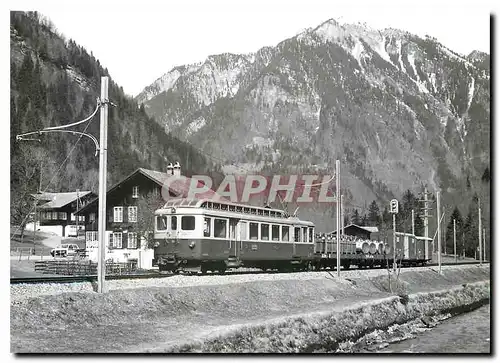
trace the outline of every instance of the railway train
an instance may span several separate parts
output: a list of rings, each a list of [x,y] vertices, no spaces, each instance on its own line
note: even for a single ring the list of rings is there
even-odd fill
[[[170,200],[161,208],[155,211],[154,250],[154,264],[158,266],[160,271],[200,270],[203,274],[209,271],[223,273],[229,268],[258,268],[262,270],[295,271],[318,270],[326,268],[334,269],[337,264],[337,243],[334,234],[316,233],[314,223],[289,215],[283,210],[205,199],[176,198]],[[361,241],[349,236],[341,236],[340,251],[340,264],[345,269],[355,266],[362,268],[393,265],[393,241],[383,243],[376,241]],[[405,233],[396,232],[396,258],[400,264],[414,265],[425,264],[429,259],[429,239]]]

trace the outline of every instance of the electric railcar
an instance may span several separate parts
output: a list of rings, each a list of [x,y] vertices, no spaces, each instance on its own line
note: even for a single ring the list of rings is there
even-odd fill
[[[183,269],[199,268],[202,272],[213,271],[223,272],[228,268],[236,268],[241,266],[268,269],[311,269],[314,258],[314,223],[286,215],[284,211],[280,210],[205,199],[188,199],[180,198],[169,200],[162,208],[155,211],[155,259],[160,271],[177,271]]]

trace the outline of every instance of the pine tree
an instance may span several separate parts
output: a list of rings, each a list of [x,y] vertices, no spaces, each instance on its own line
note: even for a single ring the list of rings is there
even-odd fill
[[[490,171],[488,167],[485,168],[487,169],[485,169],[481,179],[483,183],[489,183],[490,181]]]
[[[354,209],[351,219],[351,223],[353,224],[360,225],[361,220],[360,219],[359,213],[357,209]]]
[[[375,226],[380,227],[381,223],[380,209],[375,200],[370,204],[369,208],[368,217],[368,222],[371,226]]]
[[[445,241],[446,245],[446,251],[454,251],[454,228],[453,221],[455,220],[456,229],[457,243],[457,253],[461,252],[460,251],[460,247],[459,243],[461,234],[463,227],[463,221],[459,210],[456,205],[450,217],[450,220],[446,229]]]

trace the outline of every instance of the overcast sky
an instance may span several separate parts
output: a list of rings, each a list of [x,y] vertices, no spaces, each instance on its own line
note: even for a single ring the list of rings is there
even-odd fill
[[[271,0],[195,1],[191,0],[155,2],[148,0],[129,2],[99,2],[94,0],[85,2],[57,1],[30,2],[18,1],[10,8],[38,10],[51,19],[58,30],[94,54],[109,71],[111,76],[130,95],[136,95],[145,87],[175,66],[204,60],[208,55],[226,52],[241,53],[253,52],[266,45],[274,45],[308,27],[314,27],[331,17],[347,22],[364,22],[375,28],[395,27],[423,36],[428,33],[450,48],[465,55],[476,49],[490,53],[490,14],[493,10],[493,1],[479,0],[465,2],[434,0],[397,1],[353,0],[348,1],[318,0],[287,1]]]

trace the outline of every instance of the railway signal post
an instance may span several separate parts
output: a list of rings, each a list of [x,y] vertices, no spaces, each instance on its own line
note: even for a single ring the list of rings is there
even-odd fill
[[[398,212],[398,200],[394,199],[390,201],[390,211],[393,215],[393,270],[395,274],[396,268],[396,215]]]

